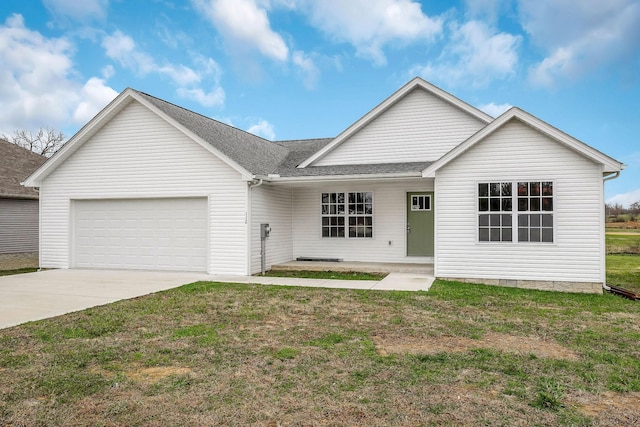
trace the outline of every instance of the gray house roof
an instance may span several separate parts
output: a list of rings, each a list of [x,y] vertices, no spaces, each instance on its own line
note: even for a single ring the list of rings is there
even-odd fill
[[[423,162],[326,166],[296,168],[300,163],[333,141],[334,138],[299,140],[292,140],[272,142],[252,134],[178,106],[140,91],[134,91],[168,116],[252,173],[259,176],[278,175],[282,177],[326,176],[331,175],[360,175],[413,172],[419,173],[432,163]]]
[[[313,154],[333,141],[333,138],[326,138],[322,139],[298,140],[280,141],[275,143],[288,149],[289,153],[285,159],[278,166],[272,173],[285,177],[323,176],[336,175],[355,175],[388,174],[411,172],[419,174],[432,163],[430,162],[387,163],[381,164],[364,164],[321,166],[308,166],[304,168],[296,168],[299,164]]]
[[[43,164],[48,159],[0,138],[0,198],[13,198],[34,199],[38,199],[38,193],[32,188],[23,187],[20,183]]]
[[[266,175],[273,172],[289,153],[287,148],[242,130],[188,110],[142,92],[135,91],[161,111],[211,145],[250,172],[257,175]]]

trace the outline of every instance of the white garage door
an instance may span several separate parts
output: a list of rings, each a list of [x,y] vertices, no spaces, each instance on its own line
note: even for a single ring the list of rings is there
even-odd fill
[[[73,265],[77,267],[193,271],[206,271],[207,237],[207,198],[194,198],[192,199],[142,199],[120,200],[84,200],[74,201],[72,205],[74,226]]]

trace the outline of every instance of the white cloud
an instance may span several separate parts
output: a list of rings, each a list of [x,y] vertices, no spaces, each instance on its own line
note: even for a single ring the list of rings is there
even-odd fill
[[[43,0],[44,4],[51,13],[59,17],[67,17],[77,21],[85,21],[91,19],[103,19],[106,17],[109,0]]]
[[[511,108],[512,108],[512,105],[507,103],[503,104],[496,104],[492,102],[492,103],[480,105],[478,108],[488,114],[495,118],[499,116]]]
[[[373,60],[378,66],[387,63],[383,48],[387,45],[394,43],[408,43],[418,41],[431,41],[442,32],[442,18],[430,18],[422,12],[420,3],[410,0],[352,0],[348,1],[340,0],[301,0],[299,4],[304,12],[308,14],[312,24],[330,37],[338,41],[352,44],[356,49],[358,55]]]
[[[470,21],[460,26],[455,23],[450,24],[451,37],[442,54],[435,62],[431,62],[423,66],[417,66],[410,70],[411,75],[419,74],[429,80],[440,80],[452,85],[466,84],[470,83],[475,86],[485,86],[492,80],[507,78],[515,73],[518,62],[518,49],[522,37],[503,32],[498,32],[483,22],[477,21]]]
[[[247,130],[247,132],[260,136],[268,140],[272,140],[275,139],[275,133],[272,125],[268,121],[264,120],[260,120],[259,122],[251,126]]]
[[[74,121],[84,119],[89,111],[96,111],[108,101],[105,94],[114,92],[99,78],[91,78],[86,83],[78,79],[78,72],[73,68],[72,57],[74,47],[71,42],[63,38],[47,38],[27,28],[21,15],[13,14],[0,27],[0,72],[0,102],[3,106],[0,118],[0,133],[12,134],[14,130],[36,130],[41,127],[47,126],[63,130],[67,127],[74,125]],[[95,97],[85,100],[81,97],[89,93]]]
[[[303,52],[299,51],[295,51],[292,56],[292,61],[298,69],[302,77],[304,84],[307,89],[312,89],[316,87],[317,82],[319,78],[320,72],[318,68],[315,64],[312,58],[307,55]]]
[[[168,77],[178,86],[177,93],[181,97],[195,101],[204,106],[210,107],[224,105],[225,93],[220,84],[221,71],[217,63],[212,59],[199,56],[195,57],[196,69],[180,64],[176,65],[168,63],[158,65],[153,57],[139,49],[131,37],[118,30],[103,38],[102,45],[108,57],[118,62],[122,66],[131,70],[142,76],[155,73]],[[202,86],[211,86],[211,90],[205,90]]]
[[[214,86],[210,92],[206,92],[201,88],[178,88],[177,92],[180,97],[195,101],[204,106],[211,107],[221,106],[224,105],[225,97],[225,92],[220,86]]]
[[[510,0],[465,0],[465,9],[466,7],[465,15],[471,19],[479,19],[489,23],[494,24],[498,21],[499,16],[510,6]]]
[[[197,10],[204,14],[208,20],[212,23],[229,45],[230,49],[245,54],[247,49],[256,50],[265,56],[278,61],[287,61],[289,54],[289,50],[282,37],[272,30],[267,14],[268,2],[261,7],[253,0],[191,0]]]
[[[611,204],[616,204],[618,203],[625,207],[630,207],[628,206],[634,203],[640,201],[640,188],[633,190],[628,192],[615,195],[610,198],[606,200],[606,203]]]
[[[80,101],[73,114],[73,119],[78,123],[86,123],[96,115],[99,111],[116,97],[118,93],[110,87],[106,85],[104,80],[96,77],[93,77],[86,82],[80,93]]]
[[[136,45],[133,39],[119,30],[116,30],[113,34],[105,36],[102,41],[102,45],[108,57],[118,62],[124,67],[130,69],[143,76],[158,69],[155,62],[151,56],[137,49]]]
[[[580,77],[586,73],[604,66],[612,66],[619,70],[633,70],[640,55],[640,3],[635,0],[585,0],[578,2],[571,0],[561,0],[532,2],[520,0],[519,5],[521,24],[534,43],[546,51],[547,56],[531,68],[529,76],[532,83],[540,86],[553,87],[560,81],[569,81]]]

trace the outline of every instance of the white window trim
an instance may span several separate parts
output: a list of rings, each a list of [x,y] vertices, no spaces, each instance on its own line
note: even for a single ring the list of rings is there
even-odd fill
[[[528,247],[541,245],[544,246],[552,246],[557,244],[557,184],[555,180],[551,179],[534,179],[530,178],[522,179],[492,179],[478,180],[475,183],[475,201],[475,242],[479,245],[518,245]],[[518,241],[518,214],[528,214],[537,212],[525,211],[521,212],[517,210],[517,186],[518,182],[551,182],[553,186],[553,211],[540,211],[537,213],[549,213],[553,215],[553,242],[540,242]],[[512,241],[481,241],[479,234],[480,227],[479,220],[479,215],[485,213],[491,213],[491,211],[481,212],[478,205],[479,199],[479,184],[484,183],[498,183],[511,182],[512,186],[512,210],[510,213],[512,216]],[[494,211],[495,213],[503,214],[506,212],[500,211]]]
[[[368,190],[321,190],[319,194],[320,204],[320,235],[321,239],[327,239],[340,241],[344,239],[346,240],[353,239],[358,240],[362,239],[371,240],[375,239],[376,226],[375,215],[375,195],[374,191]],[[372,214],[348,215],[348,197],[349,193],[371,193]],[[345,213],[342,215],[328,215],[322,214],[322,194],[331,194],[334,193],[343,193],[345,197]],[[348,221],[351,216],[355,217],[360,216],[370,216],[372,224],[372,234],[369,238],[365,236],[361,237],[349,237],[349,226]],[[345,237],[338,237],[324,236],[323,231],[322,218],[327,217],[335,217],[338,216],[343,216],[345,219],[344,225],[345,229]]]
[[[424,197],[429,200],[429,208],[427,209],[414,209],[413,199],[412,201],[411,206],[411,211],[421,211],[425,212],[433,210],[432,209],[432,196],[429,194],[411,194],[411,197]]]

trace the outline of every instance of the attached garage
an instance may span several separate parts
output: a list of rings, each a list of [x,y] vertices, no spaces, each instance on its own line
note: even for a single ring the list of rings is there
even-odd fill
[[[208,239],[207,198],[158,198],[149,199],[72,200],[73,242],[71,252],[72,267],[83,268],[139,269],[207,272],[207,245]]]

